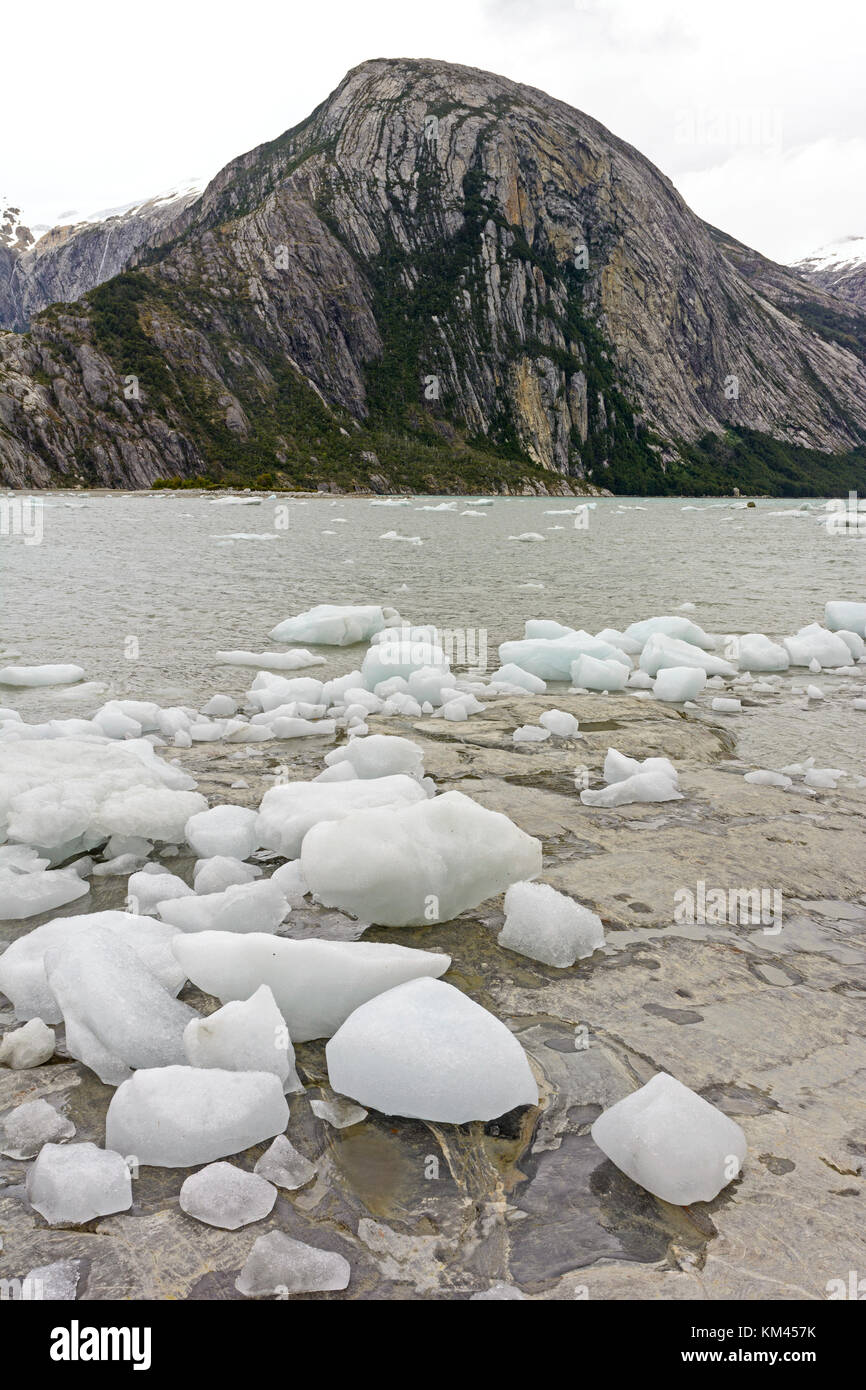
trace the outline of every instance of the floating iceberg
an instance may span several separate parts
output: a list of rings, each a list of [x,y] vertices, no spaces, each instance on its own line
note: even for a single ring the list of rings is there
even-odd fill
[[[378,631],[401,620],[394,608],[376,606],[346,605],[342,606],[321,604],[279,624],[269,633],[271,640],[279,642],[308,642],[318,645],[344,646],[367,641]]]
[[[750,672],[779,671],[787,670],[790,664],[790,658],[785,647],[772,641],[766,635],[759,633],[748,633],[739,638],[738,649],[738,662],[741,670]]]
[[[174,938],[174,949],[184,972],[196,985],[223,1001],[246,1000],[263,984],[268,984],[294,1043],[331,1036],[354,1009],[377,994],[418,976],[440,976],[450,967],[450,956],[388,944],[336,941],[313,938],[299,940],[259,935],[210,932]]]
[[[326,657],[312,653],[305,649],[296,648],[285,652],[272,652],[256,653],[240,650],[217,651],[215,658],[217,662],[233,665],[254,667],[258,669],[269,669],[274,671],[293,670],[316,665],[326,664]]]
[[[844,640],[836,633],[830,632],[816,623],[800,629],[795,636],[783,638],[783,644],[789,655],[791,665],[808,667],[815,660],[823,668],[832,668],[850,664],[850,651]]]
[[[135,1157],[140,1164],[161,1167],[190,1167],[235,1154],[284,1131],[290,1114],[278,1077],[272,1072],[243,1072],[176,1066],[137,1071],[118,1088],[109,1105],[106,1120],[106,1146]]]
[[[825,619],[826,625],[833,633],[840,630],[853,631],[862,637],[866,638],[866,602],[840,601],[830,601],[825,606]]]
[[[0,685],[23,687],[41,687],[73,683],[83,680],[85,673],[82,667],[72,664],[51,664],[32,666],[8,666],[0,669]]]
[[[503,814],[486,809],[457,791],[399,809],[387,808],[361,811],[338,822],[325,822],[314,827],[304,838],[301,854],[302,871],[312,894],[326,906],[336,907],[364,921],[390,926],[421,925],[434,921],[445,921],[503,891],[515,880],[536,878],[542,867],[541,843],[523,832]]]
[[[493,1119],[517,1107],[538,1103],[538,1090],[524,1050],[504,1024],[457,989],[439,980],[415,980],[381,994],[356,1010],[325,1047],[330,1083],[335,1090],[385,1114],[456,1124]]]
[[[660,632],[652,635],[645,645],[640,658],[640,668],[655,678],[664,667],[686,667],[702,669],[709,675],[733,677],[737,674],[735,667],[729,662],[683,640],[667,636]]]
[[[676,1205],[688,1205],[696,1201],[710,1201],[729,1183],[738,1177],[748,1148],[742,1129],[732,1120],[673,1077],[659,1072],[646,1085],[604,1111],[590,1129],[596,1144],[627,1176],[661,1199]]]

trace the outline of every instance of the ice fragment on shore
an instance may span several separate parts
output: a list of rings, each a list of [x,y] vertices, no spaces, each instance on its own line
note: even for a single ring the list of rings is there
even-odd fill
[[[135,1155],[140,1164],[163,1167],[190,1167],[235,1154],[284,1131],[290,1114],[279,1079],[273,1072],[241,1072],[178,1066],[170,1066],[138,1071],[118,1088],[108,1107],[106,1119],[106,1144],[122,1153]]]
[[[131,1172],[120,1152],[98,1148],[94,1143],[78,1143],[62,1145],[46,1143],[26,1175],[27,1198],[33,1208],[51,1225],[63,1224],[80,1225],[99,1217],[126,1210],[132,1205]]]
[[[229,1002],[208,1016],[190,1019],[183,1034],[183,1044],[187,1060],[191,1066],[236,1071],[270,1071],[277,1075],[286,1091],[303,1090],[295,1069],[295,1055],[287,1026],[268,986],[262,984],[247,1000]]]
[[[339,1253],[313,1247],[292,1239],[278,1229],[257,1238],[235,1286],[239,1292],[248,1296],[276,1295],[284,1298],[295,1294],[345,1289],[348,1285],[351,1273],[349,1262]]]
[[[368,1111],[341,1096],[336,1095],[329,1099],[312,1099],[310,1103],[313,1113],[332,1127],[338,1129],[349,1128],[361,1122],[367,1117]]]
[[[340,908],[364,921],[393,926],[445,921],[505,890],[511,882],[538,877],[542,864],[541,843],[523,832],[503,814],[486,809],[459,792],[450,792],[405,808],[364,810],[337,822],[325,822],[310,829],[303,842],[301,857],[303,873],[313,895],[326,906]]]
[[[669,1074],[657,1073],[646,1085],[604,1111],[592,1125],[591,1134],[597,1145],[627,1176],[661,1199],[679,1206],[698,1201],[710,1201],[729,1183],[738,1177],[747,1151],[745,1135],[736,1123]]]
[[[291,909],[277,886],[269,879],[233,885],[218,893],[199,894],[158,903],[160,918],[182,932],[197,933],[212,931],[247,933],[275,932]]]
[[[314,938],[298,940],[260,935],[210,932],[175,938],[173,947],[185,973],[201,988],[225,1002],[248,998],[261,984],[268,984],[294,1043],[331,1036],[354,1009],[376,995],[411,978],[442,975],[450,966],[450,956],[382,943],[344,942]]]
[[[374,633],[401,620],[399,614],[392,608],[370,605],[337,605],[321,604],[279,624],[269,633],[271,640],[279,642],[309,642],[314,644],[344,646],[370,640]]]
[[[293,859],[299,855],[305,837],[312,827],[322,822],[339,821],[359,811],[370,808],[407,806],[427,799],[427,792],[414,777],[397,774],[392,776],[354,779],[347,782],[295,782],[271,788],[263,797],[259,813],[259,837],[263,846]]]
[[[660,701],[681,703],[692,699],[705,687],[707,680],[706,672],[701,668],[675,666],[661,669],[652,684],[653,693]]]
[[[180,1188],[179,1205],[186,1214],[206,1224],[228,1230],[234,1230],[263,1219],[271,1212],[277,1197],[276,1188],[262,1177],[221,1161],[209,1164],[186,1179]]]
[[[354,1011],[326,1047],[330,1083],[335,1090],[385,1114],[456,1124],[497,1118],[518,1106],[538,1104],[537,1087],[523,1048],[502,1022],[452,986],[437,980],[418,979],[385,992]]]
[[[301,1154],[284,1135],[278,1135],[268,1149],[256,1163],[254,1171],[268,1181],[285,1190],[293,1191],[303,1187],[316,1176],[316,1166]]]
[[[498,937],[500,945],[535,960],[560,968],[570,967],[578,959],[587,957],[604,945],[604,930],[600,919],[597,915],[547,884],[520,882],[510,886],[505,895],[505,923]]]
[[[55,1033],[38,1017],[34,1017],[21,1027],[6,1033],[0,1041],[0,1063],[14,1070],[23,1070],[40,1065],[49,1060],[55,1053]]]
[[[258,848],[257,821],[257,812],[247,808],[231,805],[220,805],[194,815],[187,822],[185,828],[186,839],[196,855],[202,858],[220,856],[241,860],[247,859]]]
[[[22,1160],[34,1157],[44,1145],[73,1137],[75,1133],[75,1126],[44,1099],[37,1099],[20,1105],[5,1115],[0,1123],[0,1153],[15,1159]]]

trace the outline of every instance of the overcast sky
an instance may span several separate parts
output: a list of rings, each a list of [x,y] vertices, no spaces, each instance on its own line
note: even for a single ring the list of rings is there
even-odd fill
[[[193,175],[210,177],[230,159],[297,123],[335,87],[348,69],[372,57],[433,57],[485,68],[541,88],[593,116],[643,152],[668,174],[696,213],[771,257],[788,262],[846,234],[866,234],[866,4],[858,0],[601,0],[280,0],[198,3],[180,0],[127,4],[120,0],[40,0],[39,5],[4,6],[0,198],[21,207],[25,222],[50,223],[144,198]]]

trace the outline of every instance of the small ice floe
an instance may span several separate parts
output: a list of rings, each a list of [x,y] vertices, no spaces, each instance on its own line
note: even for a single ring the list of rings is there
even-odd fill
[[[399,541],[417,545],[423,544],[423,539],[419,536],[406,536],[399,534],[397,531],[393,530],[382,534],[379,538],[380,540]]]
[[[560,968],[570,967],[578,959],[585,958],[604,945],[604,932],[601,920],[597,915],[547,884],[520,882],[511,885],[504,896],[505,923],[498,937],[499,944],[526,957]]]
[[[206,1224],[228,1230],[234,1230],[263,1219],[270,1214],[276,1200],[277,1192],[275,1187],[261,1176],[222,1161],[209,1164],[186,1179],[181,1187],[178,1200],[182,1212]]]
[[[316,1167],[296,1149],[284,1135],[278,1135],[270,1146],[255,1165],[254,1172],[280,1188],[291,1191],[299,1189],[311,1181],[316,1176]]]
[[[643,672],[635,673],[643,676],[650,682],[656,699],[666,702],[681,703],[693,699],[706,686],[707,676],[705,669],[694,667],[673,666],[661,669],[654,681]]]
[[[369,640],[377,632],[402,620],[395,609],[376,605],[337,605],[321,604],[279,624],[269,634],[271,640],[279,642],[308,642],[318,645],[345,646]]]
[[[813,684],[811,684],[806,687],[806,692],[807,698],[811,701],[820,701],[825,699],[824,691],[819,687]]]
[[[786,648],[782,645],[774,642],[763,633],[746,633],[738,639],[738,663],[741,671],[752,672],[772,672],[788,670],[790,664],[790,657]]]
[[[510,535],[507,540],[514,541],[524,542],[543,541],[546,539],[543,534],[535,532],[525,532],[518,535]]]
[[[731,697],[714,697],[711,702],[711,708],[713,712],[726,714],[739,713],[742,711],[742,704],[740,699]]]
[[[330,1098],[312,1099],[309,1103],[314,1114],[332,1127],[338,1129],[349,1128],[361,1122],[367,1117],[368,1111],[342,1096],[335,1095]]]
[[[683,799],[678,789],[678,772],[667,758],[649,758],[641,762],[620,753],[611,747],[605,757],[604,771],[605,787],[597,790],[584,789],[581,793],[581,801],[587,805],[609,807],[639,803]]]
[[[83,680],[85,673],[83,668],[74,664],[48,664],[33,666],[7,666],[0,669],[0,685],[33,688],[69,684]]]
[[[283,1298],[296,1294],[346,1289],[352,1273],[350,1263],[339,1253],[310,1246],[291,1238],[278,1229],[257,1238],[235,1285],[239,1292],[250,1297],[276,1294]]]
[[[330,1084],[340,1093],[382,1113],[454,1124],[493,1119],[519,1106],[538,1104],[538,1089],[523,1048],[505,1025],[454,987],[438,980],[420,979],[389,989],[355,1011],[325,1047]]]
[[[284,652],[272,652],[256,653],[240,650],[217,651],[215,661],[230,665],[247,666],[274,671],[285,670],[293,670],[316,665],[326,664],[326,658],[302,648],[297,648]]]
[[[35,1016],[21,1027],[7,1032],[0,1041],[0,1063],[14,1070],[24,1070],[41,1065],[49,1060],[55,1053],[55,1035],[53,1029],[47,1026],[41,1018]]]
[[[712,650],[714,645],[713,640],[701,627],[689,619],[672,615],[663,615],[630,624],[625,630],[625,636],[637,642],[642,648],[653,636],[661,635],[678,640],[705,650]]]
[[[219,540],[228,540],[267,541],[279,539],[280,532],[275,531],[259,533],[229,533],[215,534],[212,538]]]
[[[810,667],[813,661],[817,662],[819,668],[832,668],[848,664],[850,660],[850,650],[846,642],[836,633],[831,632],[816,623],[802,628],[795,636],[783,638],[783,644],[789,655],[791,665]]]
[[[450,956],[391,944],[326,940],[321,938],[292,939],[255,933],[237,934],[213,931],[192,935],[176,934],[172,947],[188,979],[223,1002],[248,998],[262,983],[269,986],[293,1043],[331,1036],[355,1008],[394,984],[422,976],[442,976],[451,964]]]
[[[230,1071],[263,1071],[276,1073],[286,1093],[303,1089],[295,1071],[295,1053],[286,1025],[268,985],[262,985],[245,1000],[231,1001],[205,1018],[192,1018],[183,1032],[183,1045],[188,1063],[195,1067],[215,1068]]]
[[[45,1144],[27,1174],[26,1189],[28,1202],[51,1225],[81,1225],[98,1217],[129,1209],[132,1204],[131,1172],[120,1152],[98,1148],[94,1143]]]
[[[828,629],[833,632],[839,632],[840,630],[851,631],[866,639],[866,602],[838,601],[828,601],[825,606],[825,622]]]
[[[56,1143],[74,1137],[76,1126],[44,1099],[37,1099],[17,1106],[5,1115],[0,1123],[0,1154],[20,1160],[33,1158],[46,1143]]]
[[[139,1070],[119,1087],[109,1104],[106,1120],[106,1147],[119,1153],[134,1154],[140,1164],[161,1167],[191,1167],[233,1155],[285,1131],[290,1112],[279,1079],[274,1073],[230,1071],[176,1065]]]
[[[221,892],[180,897],[161,902],[157,906],[160,918],[184,933],[198,933],[213,930],[228,933],[268,933],[276,931],[290,911],[288,904],[276,884],[269,880],[230,885]]]
[[[325,821],[313,827],[304,837],[300,855],[304,876],[315,898],[326,906],[338,908],[364,921],[393,926],[420,925],[434,921],[447,921],[506,889],[513,881],[536,877],[541,871],[541,845],[501,813],[482,807],[460,792],[453,791],[397,809],[383,808],[360,811],[339,821]]]
[[[856,710],[862,711],[866,710],[866,698],[855,698],[852,703],[852,707]]]
[[[602,692],[612,692],[624,689],[628,680],[631,668],[617,659],[599,659],[584,653],[571,666],[570,672],[572,683],[575,687]]]
[[[370,502],[370,506],[385,507],[406,507],[412,505],[411,499],[405,497],[403,498],[395,498],[375,499]]]
[[[664,1201],[683,1206],[699,1201],[710,1201],[739,1175],[748,1150],[744,1133],[734,1121],[667,1073],[657,1073],[646,1085],[604,1111],[591,1127],[592,1138],[606,1156],[631,1179]]]
[[[832,768],[812,768],[806,770],[804,776],[804,785],[814,788],[827,789],[836,789],[839,778],[846,775],[844,770]]]
[[[656,632],[647,640],[640,657],[640,667],[652,676],[657,676],[659,671],[667,667],[691,667],[703,669],[708,676],[719,676],[733,678],[737,673],[735,667],[728,661],[687,641]]]

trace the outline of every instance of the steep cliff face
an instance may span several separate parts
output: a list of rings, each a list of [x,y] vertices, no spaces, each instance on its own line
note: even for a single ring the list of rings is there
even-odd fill
[[[844,327],[810,324],[801,304],[821,309],[831,297],[765,261],[705,226],[651,163],[588,117],[537,91],[492,75],[440,62],[379,59],[360,66],[304,124],[228,165],[203,193],[131,254],[132,270],[90,292],[79,305],[54,307],[35,317],[27,338],[0,337],[0,459],[6,480],[44,482],[51,476],[136,485],[166,475],[356,483],[374,478],[389,484],[487,485],[667,488],[684,487],[693,442],[727,430],[758,432],[790,446],[843,453],[866,440],[866,368]],[[797,293],[774,285],[774,271],[797,287]]]
[[[51,303],[76,301],[91,289],[125,270],[137,248],[172,222],[200,194],[200,188],[189,187],[155,197],[115,215],[53,228],[36,240],[28,228],[19,226],[9,230],[4,241],[4,213],[0,210],[0,327],[24,332],[33,316]],[[2,259],[4,245],[8,253],[5,263]]]

